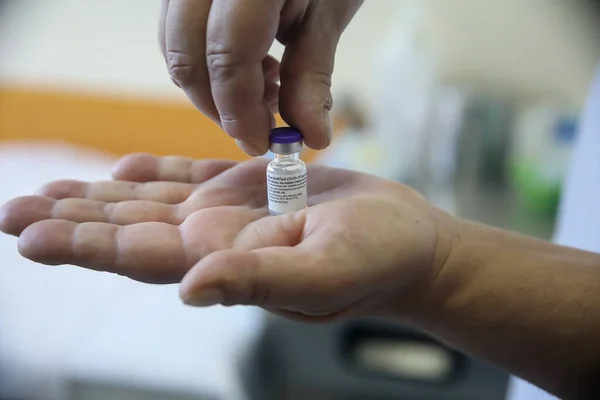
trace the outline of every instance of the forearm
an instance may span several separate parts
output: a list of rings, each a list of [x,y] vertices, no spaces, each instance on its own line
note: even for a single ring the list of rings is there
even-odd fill
[[[455,244],[449,258],[435,280],[429,301],[424,302],[425,307],[415,316],[414,324],[458,348],[497,364],[547,390],[565,398],[587,398],[592,390],[600,390],[600,349],[600,255],[558,246],[549,243],[469,222],[463,222],[461,235]]]

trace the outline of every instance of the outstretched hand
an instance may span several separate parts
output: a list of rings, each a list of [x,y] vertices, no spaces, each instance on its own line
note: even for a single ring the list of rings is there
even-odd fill
[[[14,199],[0,209],[0,231],[20,236],[18,244],[22,255],[34,261],[49,265],[72,264],[91,269],[111,272],[149,283],[179,283],[182,300],[191,305],[255,305],[290,317],[319,320],[351,315],[380,315],[413,302],[406,298],[425,290],[441,268],[453,241],[452,229],[439,229],[453,226],[452,218],[430,206],[419,194],[402,185],[360,173],[309,165],[309,208],[293,214],[270,216],[267,209],[265,172],[267,160],[253,160],[241,163],[219,160],[194,160],[177,157],[156,157],[148,155],[130,155],[119,161],[114,170],[114,181],[99,182],[57,181],[44,186],[36,195]]]

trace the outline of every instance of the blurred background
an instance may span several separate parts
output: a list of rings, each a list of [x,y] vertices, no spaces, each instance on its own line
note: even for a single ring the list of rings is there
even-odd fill
[[[324,152],[305,151],[305,161],[364,171],[411,185],[425,194],[433,203],[460,216],[550,239],[571,147],[577,135],[578,117],[600,55],[600,14],[592,2],[560,0],[451,0],[367,0],[340,41],[334,77],[335,143]],[[193,310],[180,306],[176,287],[143,285],[118,277],[70,268],[43,268],[18,257],[15,238],[0,237],[0,400],[177,399],[502,399],[511,395],[507,376],[501,371],[460,354],[414,331],[378,321],[359,321],[316,327],[290,323],[248,308]],[[71,178],[86,180],[110,179],[110,167],[121,154],[139,152],[242,160],[246,158],[214,124],[193,109],[169,78],[157,46],[158,0],[0,0],[0,202],[31,193],[48,180]],[[283,48],[274,43],[271,53],[280,58]]]

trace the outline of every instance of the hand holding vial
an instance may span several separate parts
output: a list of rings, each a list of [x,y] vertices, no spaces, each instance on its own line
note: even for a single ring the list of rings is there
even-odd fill
[[[332,1],[328,0],[281,0],[231,1],[223,0],[203,1],[163,0],[159,26],[159,44],[171,79],[188,97],[197,108],[221,126],[245,152],[253,156],[264,155],[268,148],[268,133],[274,122],[274,115],[279,113],[286,122],[302,130],[306,146],[316,149],[326,148],[331,142],[331,128],[330,111],[333,103],[330,91],[336,47],[343,31],[361,5],[363,0]],[[268,54],[270,48],[277,39],[285,48],[281,63]]]
[[[22,255],[36,262],[52,265],[71,264],[99,271],[106,271],[154,284],[180,283],[180,296],[186,304],[194,306],[227,305],[254,305],[282,316],[313,323],[352,317],[383,317],[412,324],[503,366],[508,354],[512,371],[523,372],[522,365],[530,366],[525,377],[545,372],[539,383],[556,390],[556,365],[561,365],[558,376],[571,377],[570,373],[586,359],[599,334],[594,317],[598,306],[590,306],[587,316],[581,317],[582,293],[589,305],[597,304],[599,255],[557,246],[496,229],[456,219],[430,205],[422,196],[401,184],[352,171],[308,165],[308,209],[270,216],[266,177],[267,159],[238,162],[132,155],[117,163],[112,182],[58,181],[45,186],[36,195],[14,199],[0,209],[0,231],[19,236],[18,248]],[[579,399],[580,381],[577,375],[560,391]],[[576,337],[584,339],[578,352],[561,351],[580,342],[571,338],[576,325]],[[560,327],[560,321],[568,321],[569,335],[549,328]],[[528,326],[535,306],[537,329]],[[567,363],[550,362],[568,357]],[[557,340],[564,345],[556,350]]]
[[[0,209],[0,230],[19,236],[19,250],[26,258],[49,265],[72,264],[91,269],[117,273],[143,282],[160,283],[180,283],[181,298],[190,305],[256,305],[284,315],[318,321],[354,315],[378,315],[395,312],[387,307],[391,304],[417,305],[417,301],[403,298],[415,296],[441,266],[436,260],[444,260],[453,230],[438,231],[438,227],[453,226],[453,218],[432,208],[423,197],[405,186],[364,174],[314,165],[307,167],[294,156],[300,146],[297,131],[285,128],[274,132],[272,148],[283,155],[269,166],[269,176],[293,176],[295,184],[290,193],[287,186],[276,197],[295,195],[275,204],[267,198],[267,159],[255,159],[241,163],[219,160],[194,160],[177,157],[156,157],[148,155],[130,155],[119,161],[114,171],[115,181],[103,182],[59,181],[46,185],[36,195],[14,199]],[[390,303],[390,296],[398,297],[399,301]],[[306,197],[306,174],[309,189]]]

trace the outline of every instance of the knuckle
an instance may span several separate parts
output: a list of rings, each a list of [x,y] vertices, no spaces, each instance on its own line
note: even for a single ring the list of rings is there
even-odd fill
[[[282,70],[281,73],[281,77],[282,81],[289,80],[299,80],[305,84],[315,84],[322,85],[328,88],[332,88],[332,73],[329,68],[316,66],[308,70],[303,69],[301,65],[294,65]]]
[[[189,175],[190,177],[190,181],[196,183],[205,183],[219,176],[223,173],[231,168],[235,165],[227,161],[214,159],[207,159],[203,160],[196,160],[190,169]]]
[[[208,45],[206,56],[207,64],[212,80],[221,81],[225,81],[231,79],[239,68],[244,63],[241,57],[229,49],[219,44]]]
[[[256,306],[260,307],[267,303],[270,296],[270,292],[268,288],[262,287],[258,285],[254,278],[255,271],[251,268],[246,268],[236,275],[230,275],[226,276],[221,279],[221,287],[224,293],[224,298],[222,305],[227,307],[239,305],[244,306]]]
[[[78,181],[64,180],[60,180],[58,181],[50,182],[41,187],[36,193],[36,195],[47,197],[59,200],[71,197],[80,197],[85,198],[88,185],[81,185]]]
[[[169,50],[166,54],[166,62],[168,71],[171,78],[175,84],[181,87],[185,87],[191,85],[196,79],[199,65],[196,58],[188,54],[179,51]]]
[[[329,88],[331,88],[332,84],[332,73],[326,70],[316,70],[312,72],[311,77],[315,82],[324,85]]]
[[[235,124],[235,123],[239,122],[239,118],[235,115],[231,113],[222,113],[221,112],[220,117],[221,124],[225,125],[226,124]],[[241,140],[245,139],[245,137],[244,137],[237,132],[232,132],[228,131],[226,132],[231,138]]]

